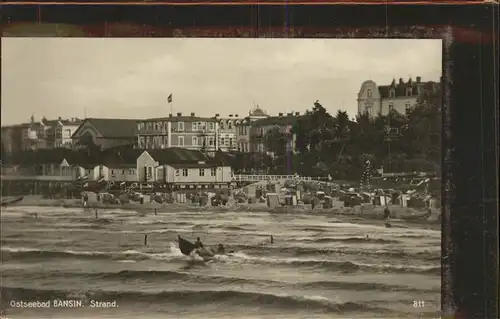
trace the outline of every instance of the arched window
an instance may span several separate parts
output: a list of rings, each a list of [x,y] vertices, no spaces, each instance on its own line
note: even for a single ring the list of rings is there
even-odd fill
[[[369,89],[367,91],[367,97],[370,98],[372,97],[372,91],[373,90]]]

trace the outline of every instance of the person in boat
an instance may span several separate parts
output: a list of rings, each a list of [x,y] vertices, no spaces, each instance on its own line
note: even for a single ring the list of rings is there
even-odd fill
[[[200,239],[200,237],[197,237],[197,239],[195,243],[194,243],[196,248],[199,249],[199,248],[203,248],[203,244]]]
[[[225,254],[225,249],[223,245],[224,244],[219,244],[216,252],[218,254]]]

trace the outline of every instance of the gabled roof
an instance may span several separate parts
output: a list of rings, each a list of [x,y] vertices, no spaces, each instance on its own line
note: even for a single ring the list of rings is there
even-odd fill
[[[160,165],[169,164],[194,163],[202,161],[208,161],[211,159],[201,151],[191,150],[180,148],[166,148],[168,149],[146,150]]]
[[[102,164],[110,167],[114,167],[130,165],[136,165],[137,159],[144,151],[143,149],[135,149],[131,147],[118,147],[112,148],[103,151],[102,155],[103,159],[102,160]]]
[[[137,124],[139,120],[135,119],[117,119],[95,118],[86,118],[82,123],[72,136],[74,136],[87,121],[94,126],[97,131],[105,138],[132,138],[136,136],[137,132]]]
[[[170,164],[197,163],[203,161],[208,162],[212,159],[200,151],[192,150],[181,148],[151,149],[145,149],[135,148],[129,145],[125,145],[108,149],[102,152],[103,164],[109,167],[119,165],[132,165],[137,163],[137,158],[146,151],[152,156],[154,160],[159,162],[160,165]]]

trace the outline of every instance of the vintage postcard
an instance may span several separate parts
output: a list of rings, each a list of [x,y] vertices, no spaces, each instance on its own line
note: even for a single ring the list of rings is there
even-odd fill
[[[2,43],[1,93],[2,221],[2,310],[11,318],[288,318],[438,318],[441,311],[441,222],[442,40],[354,39],[49,38],[3,38]]]

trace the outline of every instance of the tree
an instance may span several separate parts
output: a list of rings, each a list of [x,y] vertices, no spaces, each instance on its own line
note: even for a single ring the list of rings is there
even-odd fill
[[[288,138],[285,133],[280,130],[280,127],[274,127],[265,134],[264,141],[264,145],[266,149],[271,152],[276,156],[284,156],[286,152],[286,147]]]
[[[441,162],[441,130],[442,125],[441,121],[442,103],[441,93],[439,89],[434,91],[425,91],[420,97],[415,107],[409,112],[408,117],[407,141],[411,142],[412,157],[426,159],[437,164]]]

